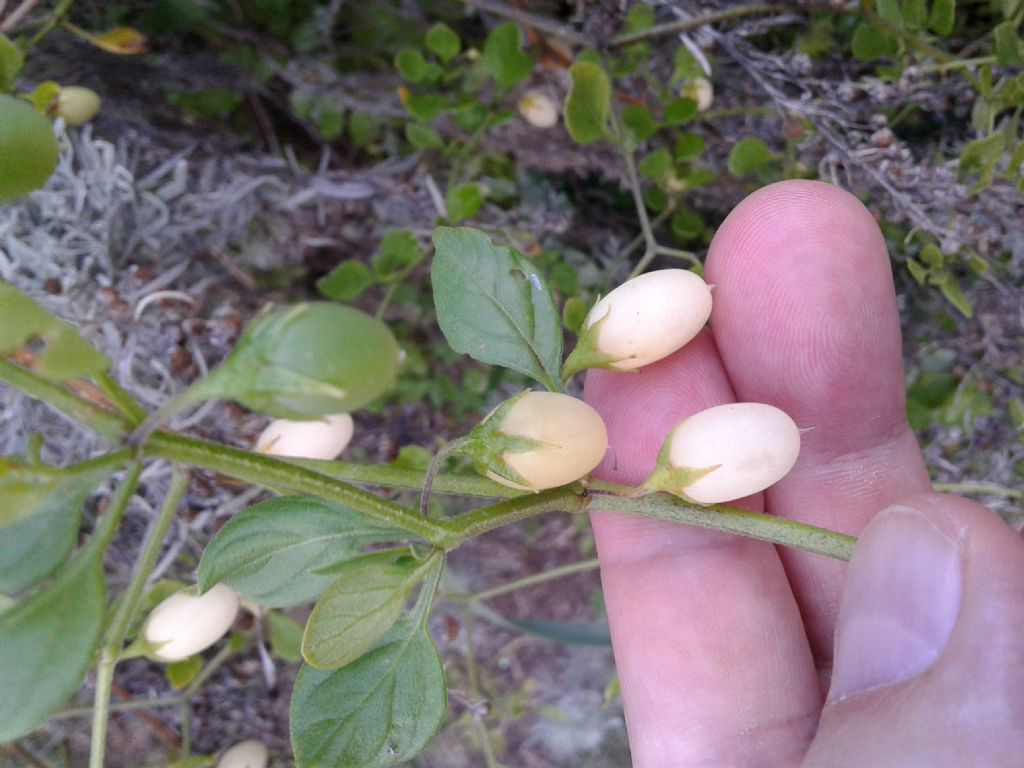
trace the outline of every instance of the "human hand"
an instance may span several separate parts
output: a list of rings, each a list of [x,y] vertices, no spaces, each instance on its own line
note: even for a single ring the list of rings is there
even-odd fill
[[[849,564],[752,540],[655,520],[595,512],[592,517],[635,768],[718,766],[1001,766],[1019,763],[1024,737],[1024,542],[992,513],[968,500],[934,493],[905,413],[900,328],[888,255],[876,222],[853,195],[817,182],[785,182],[762,189],[742,202],[721,226],[707,255],[706,280],[715,286],[711,328],[675,354],[636,373],[588,372],[584,396],[606,419],[611,450],[596,475],[610,482],[638,484],[650,473],[663,438],[675,423],[700,409],[735,400],[767,402],[786,410],[806,432],[796,468],[778,484],[738,505],[862,537]]]

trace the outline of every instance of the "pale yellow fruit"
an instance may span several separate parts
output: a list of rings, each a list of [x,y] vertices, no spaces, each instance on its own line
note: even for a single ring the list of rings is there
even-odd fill
[[[670,467],[699,469],[718,467],[681,490],[686,497],[700,504],[724,503],[764,490],[784,477],[796,462],[800,448],[800,432],[792,418],[782,410],[768,404],[746,402],[722,405],[701,411],[683,420],[671,433],[668,457]]]
[[[269,756],[267,748],[262,742],[254,739],[241,742],[224,752],[217,764],[217,768],[264,768],[268,765]]]
[[[256,448],[258,452],[279,456],[330,460],[336,458],[348,445],[354,435],[354,423],[350,414],[342,413],[306,421],[295,421],[283,419],[274,420],[265,428],[257,440]]]
[[[239,597],[235,591],[226,585],[218,584],[202,595],[197,596],[193,590],[187,590],[170,595],[152,611],[146,621],[142,634],[143,640],[157,648],[150,655],[158,661],[171,662],[182,660],[200,652],[217,642],[232,626],[239,608]]]
[[[709,319],[712,303],[710,287],[697,274],[681,269],[666,269],[643,274],[620,285],[595,304],[585,320],[584,329],[588,330],[599,322],[595,351],[614,360],[607,366],[614,370],[631,370],[653,363],[673,353],[695,337]]]
[[[88,88],[76,86],[66,86],[61,88],[58,97],[57,114],[64,119],[65,123],[70,126],[79,126],[89,121],[97,114],[101,107],[101,100],[96,92]]]
[[[699,112],[704,112],[708,110],[713,102],[714,93],[712,84],[709,80],[703,77],[697,77],[684,82],[681,91],[681,95],[686,98],[689,98],[695,101]]]
[[[543,444],[535,449],[522,452],[505,451],[501,459],[524,480],[525,484],[513,482],[492,472],[486,474],[503,485],[524,490],[538,491],[571,483],[590,473],[602,461],[607,449],[607,431],[601,416],[590,406],[581,400],[567,395],[549,392],[527,392],[505,413],[499,426],[500,431],[506,435],[531,439]]]
[[[523,119],[534,127],[543,128],[550,128],[556,125],[559,119],[559,108],[553,99],[538,91],[529,91],[518,101],[518,109]]]

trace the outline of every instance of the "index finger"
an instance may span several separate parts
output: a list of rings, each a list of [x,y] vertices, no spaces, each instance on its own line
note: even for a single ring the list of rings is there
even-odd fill
[[[856,535],[876,512],[901,496],[929,490],[930,485],[918,446],[906,420],[901,333],[889,258],[883,237],[872,216],[856,198],[836,187],[819,182],[791,181],[768,186],[745,199],[720,226],[707,257],[706,279],[715,286],[711,323],[721,358],[738,399],[770,403],[788,412],[805,432],[800,457],[791,474],[766,492],[766,512]],[[830,667],[833,629],[845,565],[813,555],[782,549],[781,555],[806,625],[813,652],[824,674]]]

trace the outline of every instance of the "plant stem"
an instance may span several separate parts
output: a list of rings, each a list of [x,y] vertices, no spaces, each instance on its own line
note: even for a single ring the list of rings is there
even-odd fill
[[[109,639],[101,651],[96,674],[89,768],[103,768],[111,688],[119,644],[115,649]],[[96,540],[103,543],[96,545],[105,548],[121,520],[131,497],[136,489],[142,468],[141,461],[136,459],[112,499],[104,520],[96,535]],[[126,603],[122,602],[118,612],[118,617],[122,613]],[[113,627],[118,626],[116,616]],[[101,537],[106,537],[105,543]]]
[[[48,404],[89,427],[99,434],[114,442],[119,442],[129,427],[122,418],[80,398],[60,385],[52,383],[36,374],[0,357],[0,382],[6,383],[39,400]]]
[[[201,379],[181,392],[148,415],[128,436],[126,440],[129,444],[140,445],[156,430],[174,416],[203,400],[205,396],[202,391],[204,382],[210,379]]]
[[[635,162],[633,150],[628,144],[625,127],[617,105],[613,103],[611,113],[614,130],[617,137],[617,144],[625,161],[627,172],[627,179],[633,198],[645,245],[645,252],[627,278],[630,279],[640,274],[655,256],[658,246],[643,198],[642,189]]]
[[[432,486],[444,462],[451,456],[462,450],[467,443],[468,438],[462,438],[453,441],[439,449],[433,458],[425,475],[420,499],[419,510],[421,516],[426,517],[429,511],[429,504]]]
[[[451,531],[445,522],[423,518],[410,509],[364,490],[339,481],[320,473],[264,455],[251,453],[229,447],[161,432],[151,435],[144,447],[145,455],[163,458],[196,467],[211,470],[267,488],[312,494],[353,508],[376,520],[390,524],[422,538],[429,543],[441,546],[451,538]]]
[[[613,49],[651,38],[685,32],[705,25],[752,15],[759,15],[780,12],[799,12],[803,8],[794,4],[772,3],[754,3],[752,4],[732,7],[688,19],[684,19],[657,25],[635,32],[617,36],[610,41],[609,47]]]
[[[93,377],[96,384],[107,398],[128,420],[132,427],[136,426],[146,418],[146,411],[135,400],[107,371]]]
[[[22,53],[26,53],[30,50],[51,32],[62,20],[69,12],[74,0],[61,0],[60,4],[55,8],[50,17],[43,26],[25,45]]]
[[[552,489],[507,500],[456,516],[446,521],[451,529],[442,545],[447,549],[453,549],[468,540],[491,530],[537,515],[555,511],[583,512],[589,503],[589,497],[580,494],[577,488],[569,486]]]
[[[558,22],[548,18],[531,13],[495,0],[462,0],[465,4],[470,6],[546,33],[574,45],[589,47],[594,44],[587,37]]]
[[[704,506],[686,503],[681,500],[659,494],[639,498],[594,494],[592,498],[596,508],[602,511],[619,512],[677,522],[693,526],[737,534],[842,560],[848,560],[856,543],[854,537],[779,517],[720,505]]]
[[[108,713],[128,712],[136,710],[177,706],[183,701],[182,695],[176,696],[160,697],[153,699],[138,699],[126,701],[111,702],[108,707]],[[92,717],[95,709],[92,705],[80,707],[70,708],[57,712],[50,716],[50,721],[85,717]]]
[[[972,494],[989,495],[1019,499],[1024,499],[1024,491],[1005,487],[997,484],[974,482],[960,482],[956,483],[937,483],[933,485],[934,490],[942,492],[964,494]]]
[[[478,671],[473,644],[473,632],[472,615],[468,605],[463,612],[463,624],[466,640],[466,657],[467,679],[471,696],[480,699],[485,699],[480,689]],[[483,719],[476,717],[474,713],[470,711],[470,718],[476,731],[486,762],[487,768],[501,768],[496,758],[486,723]]]
[[[573,563],[518,579],[488,590],[462,595],[447,595],[448,599],[469,602],[483,602],[510,593],[576,574],[590,571],[599,567],[599,560],[595,558]]]

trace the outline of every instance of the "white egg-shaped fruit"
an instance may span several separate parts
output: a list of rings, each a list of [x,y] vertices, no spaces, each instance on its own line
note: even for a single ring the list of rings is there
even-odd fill
[[[543,445],[524,452],[505,451],[501,459],[525,481],[525,485],[513,482],[492,472],[487,473],[491,478],[507,486],[524,490],[538,491],[567,484],[580,479],[592,471],[601,461],[606,453],[608,440],[605,424],[597,411],[581,400],[568,395],[550,392],[527,392],[503,415],[499,428],[504,435],[532,439]]]
[[[668,457],[671,467],[703,468],[718,467],[682,490],[687,497],[700,504],[722,503],[741,498],[768,488],[787,474],[796,462],[800,448],[800,432],[792,418],[782,410],[767,404],[747,402],[721,405],[698,412],[682,421],[671,433]]]
[[[147,619],[142,633],[144,640],[156,648],[150,656],[158,661],[173,662],[187,658],[208,648],[224,636],[233,624],[239,608],[239,595],[227,585],[219,584],[198,597],[192,589],[182,591],[169,596],[152,611]]]
[[[269,758],[267,747],[261,741],[253,739],[238,743],[224,752],[217,764],[217,768],[266,768]]]
[[[708,110],[713,103],[714,93],[713,87],[711,83],[707,78],[701,77],[697,77],[686,81],[681,89],[681,95],[686,98],[689,98],[695,101],[699,112],[704,112]]]
[[[559,110],[555,101],[548,96],[538,91],[529,91],[518,101],[518,107],[520,114],[526,122],[535,127],[542,128],[550,128],[556,125],[559,119]]]
[[[257,439],[256,450],[270,455],[329,460],[336,458],[348,445],[354,435],[354,423],[350,414],[342,413],[306,421],[296,421],[281,419],[272,421]]]
[[[69,126],[79,126],[89,121],[99,112],[102,103],[100,98],[96,92],[88,88],[77,86],[64,86],[59,92],[57,102],[57,112]]]
[[[695,337],[707,322],[711,312],[712,302],[710,287],[696,273],[680,269],[666,269],[643,274],[620,285],[594,305],[583,325],[586,330],[604,320],[597,330],[596,350],[616,360],[608,366],[614,370],[631,370],[653,363],[675,352]]]

